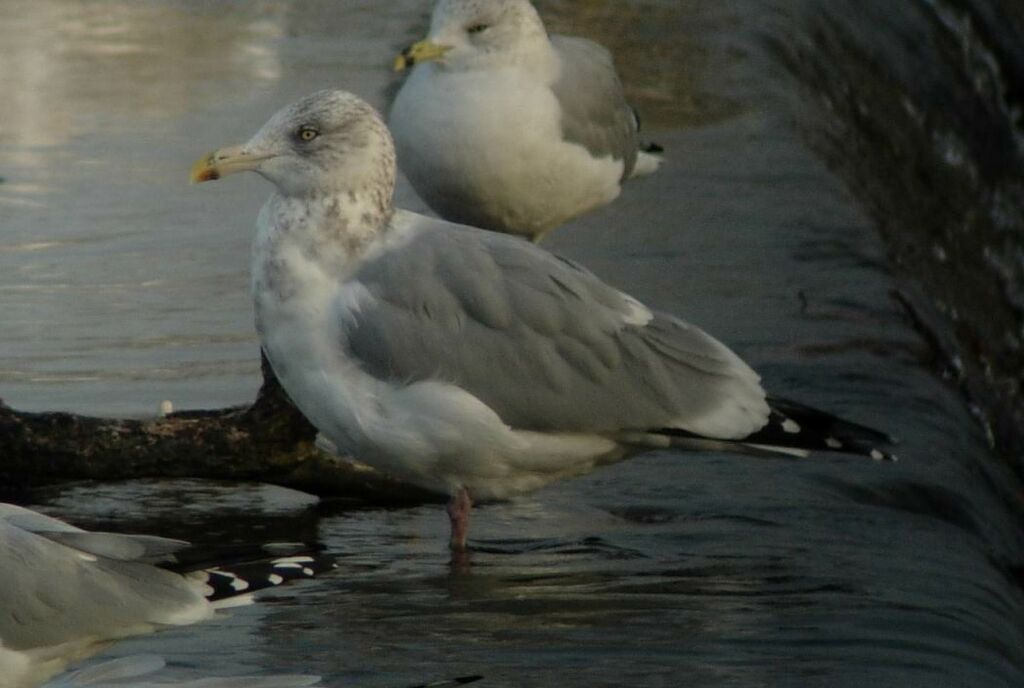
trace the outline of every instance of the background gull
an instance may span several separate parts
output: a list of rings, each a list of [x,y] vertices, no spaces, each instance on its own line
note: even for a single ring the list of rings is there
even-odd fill
[[[86,531],[28,509],[9,504],[0,504],[0,678],[5,688],[29,688],[63,670],[68,663],[101,650],[109,641],[151,631],[160,626],[192,624],[212,616],[216,608],[248,603],[250,593],[294,579],[310,577],[329,566],[329,560],[309,553],[307,546],[293,544],[229,545],[212,549],[191,546],[188,542],[157,537]]]
[[[452,547],[463,547],[472,498],[508,498],[649,447],[682,446],[721,449],[837,450],[888,458],[876,445],[885,435],[797,404],[767,398],[756,373],[722,343],[678,318],[651,310],[578,266],[517,238],[392,209],[396,156],[386,127],[370,105],[343,91],[320,91],[276,113],[246,144],[217,150],[195,163],[192,180],[205,181],[243,170],[257,171],[276,186],[258,218],[252,269],[257,328],[266,353],[288,394],[308,418],[340,449],[399,478],[451,496]]]
[[[400,166],[421,198],[443,218],[492,230],[527,236],[536,239],[576,217],[616,199],[623,179],[655,171],[661,159],[640,149],[637,116],[627,103],[609,51],[587,39],[547,34],[535,8],[526,0],[440,0],[433,13],[429,37],[404,51],[396,62],[396,69],[416,65],[397,95],[389,115]]]

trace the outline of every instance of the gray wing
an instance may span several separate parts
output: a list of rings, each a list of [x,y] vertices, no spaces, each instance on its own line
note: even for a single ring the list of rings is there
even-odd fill
[[[424,218],[418,222],[423,229],[399,249],[389,251],[364,264],[353,277],[370,292],[343,331],[348,350],[372,376],[401,383],[434,379],[451,382],[480,398],[514,429],[608,433],[670,427],[723,438],[741,437],[763,426],[768,412],[757,375],[731,351],[699,329],[669,316],[653,313],[583,269],[522,240]]]
[[[0,630],[0,644],[15,651],[48,646],[89,637],[108,638],[122,630],[163,621],[198,604],[205,604],[201,595],[180,576],[144,563],[111,559],[59,543],[50,537],[91,535],[56,520],[33,512],[13,514],[9,504],[4,513],[15,518],[0,518]],[[45,529],[38,533],[15,524],[12,520]],[[116,552],[127,553],[118,546],[110,545]]]
[[[149,563],[168,561],[173,553],[190,546],[189,542],[153,536],[85,531],[58,519],[12,504],[0,503],[0,521],[86,553],[124,561],[141,561]]]
[[[564,137],[570,141],[584,146],[596,157],[610,156],[624,161],[623,179],[630,177],[636,161],[638,148],[637,120],[633,111],[626,101],[622,86],[614,66],[611,54],[601,45],[582,38],[553,35],[550,40],[561,60],[561,72],[552,89],[562,109],[562,128]]]
[[[86,532],[81,529],[60,520],[26,508],[6,503],[0,503],[0,525],[7,524],[32,532]]]
[[[172,561],[174,553],[190,546],[189,542],[153,536],[121,534],[100,532],[65,532],[61,533],[39,533],[46,538],[85,553],[121,561],[135,561],[152,564]]]

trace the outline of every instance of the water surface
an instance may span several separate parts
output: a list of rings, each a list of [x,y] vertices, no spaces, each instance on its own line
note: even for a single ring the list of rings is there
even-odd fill
[[[109,653],[155,652],[170,658],[175,675],[292,671],[323,674],[329,685],[398,686],[433,677],[483,672],[493,686],[1018,686],[1024,674],[1018,502],[1021,484],[989,451],[984,433],[957,392],[931,370],[931,352],[890,294],[908,278],[890,267],[874,223],[797,127],[800,97],[788,72],[765,48],[765,32],[801,42],[803,27],[773,2],[551,2],[541,3],[553,25],[612,44],[652,137],[669,151],[661,173],[631,184],[617,203],[553,235],[548,244],[652,305],[683,315],[729,343],[762,373],[768,388],[887,430],[901,439],[897,465],[839,456],[794,460],[654,452],[512,502],[484,507],[474,516],[471,563],[452,566],[444,546],[446,521],[438,504],[398,509],[305,501],[291,493],[186,483],[76,486],[22,497],[83,524],[202,539],[319,538],[343,558],[339,572],[204,624],[117,644]],[[245,139],[281,104],[318,88],[340,85],[383,105],[392,53],[422,33],[430,2],[76,2],[11,0],[3,5],[0,122],[0,396],[18,408],[143,416],[169,398],[181,409],[247,402],[260,381],[245,274],[252,223],[267,187],[254,176],[189,188],[186,178],[191,160],[211,148]],[[404,184],[400,204],[422,207]]]

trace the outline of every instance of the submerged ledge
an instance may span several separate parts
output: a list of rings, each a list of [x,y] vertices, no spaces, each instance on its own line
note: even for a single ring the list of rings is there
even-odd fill
[[[316,446],[317,431],[290,402],[264,359],[263,364],[264,383],[252,405],[214,410],[181,412],[150,419],[101,418],[61,412],[19,412],[0,401],[0,483],[11,488],[26,488],[78,480],[121,480],[143,478],[197,478],[221,480],[269,482],[322,496],[346,497],[377,503],[411,503],[437,500],[436,496],[385,477],[370,468],[323,451]]]

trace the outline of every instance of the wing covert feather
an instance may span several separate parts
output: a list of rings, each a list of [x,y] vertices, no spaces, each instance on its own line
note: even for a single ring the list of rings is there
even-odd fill
[[[371,294],[344,330],[345,345],[367,373],[398,383],[438,379],[457,385],[479,398],[515,429],[545,431],[613,432],[668,427],[737,438],[761,427],[768,413],[757,375],[730,350],[697,328],[668,315],[652,313],[647,321],[637,321],[637,303],[573,263],[558,258],[520,239],[424,219],[425,228],[399,250],[387,252],[363,264],[353,277]]]
[[[610,52],[601,45],[583,38],[553,35],[551,42],[561,61],[561,73],[552,88],[562,110],[561,119],[563,134],[567,140],[584,146],[596,157],[611,156],[624,162],[623,180],[631,176],[638,153],[638,136],[635,115],[627,102]]]

